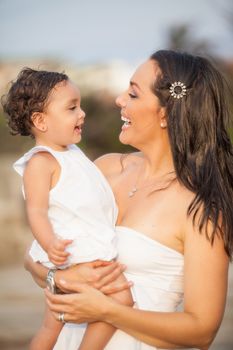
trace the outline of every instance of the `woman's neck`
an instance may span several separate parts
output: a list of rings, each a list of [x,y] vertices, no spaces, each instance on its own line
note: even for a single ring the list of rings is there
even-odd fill
[[[142,146],[140,149],[143,155],[143,160],[144,164],[143,166],[144,170],[143,171],[145,178],[153,177],[155,176],[159,176],[170,172],[175,171],[175,169],[172,155],[170,146],[169,144],[164,142],[165,143],[154,142],[153,144]]]

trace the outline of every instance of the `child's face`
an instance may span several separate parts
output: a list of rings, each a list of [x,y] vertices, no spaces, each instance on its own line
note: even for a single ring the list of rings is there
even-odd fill
[[[48,99],[48,103],[43,113],[46,126],[46,131],[44,134],[44,138],[50,146],[60,151],[70,144],[76,143],[80,142],[81,138],[81,128],[84,122],[85,115],[84,111],[80,107],[81,98],[79,90],[72,82],[68,80],[60,83],[55,86],[52,91]]]

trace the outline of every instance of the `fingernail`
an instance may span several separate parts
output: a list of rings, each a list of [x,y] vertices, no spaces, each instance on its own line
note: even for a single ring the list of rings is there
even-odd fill
[[[63,279],[61,279],[60,282],[60,284],[65,285],[66,283],[67,282]]]

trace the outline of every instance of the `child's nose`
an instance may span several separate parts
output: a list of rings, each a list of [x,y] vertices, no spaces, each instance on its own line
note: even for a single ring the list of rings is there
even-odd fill
[[[80,110],[80,118],[85,118],[86,117],[86,113],[81,109]]]

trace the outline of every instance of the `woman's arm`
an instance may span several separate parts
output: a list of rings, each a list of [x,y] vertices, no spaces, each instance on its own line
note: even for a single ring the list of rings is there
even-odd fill
[[[65,288],[61,281],[66,280],[71,283],[73,282],[86,283],[92,286],[97,289],[101,290],[105,294],[110,294],[130,288],[132,284],[127,281],[121,284],[114,282],[121,274],[125,270],[125,266],[114,261],[110,262],[102,261],[98,260],[93,262],[80,264],[71,267],[64,270],[57,270],[54,276],[55,282],[58,287],[65,292],[71,292],[72,289]],[[28,270],[31,274],[36,283],[42,288],[46,288],[46,280],[48,269],[39,263],[34,262],[27,252],[25,256],[24,265],[26,270]]]
[[[214,338],[221,323],[224,312],[226,297],[227,285],[228,267],[229,261],[224,249],[222,239],[216,238],[213,248],[204,235],[200,235],[199,231],[194,232],[191,226],[185,240],[184,302],[184,312],[176,313],[161,313],[145,312],[137,310],[128,310],[126,314],[123,309],[118,305],[106,310],[105,322],[109,322],[115,326],[124,330],[133,336],[152,345],[160,347],[167,347],[163,342],[168,342],[173,344],[173,348],[179,347],[190,348],[208,349]]]
[[[138,310],[120,305],[106,297],[98,291],[94,290],[90,286],[76,285],[76,290],[80,293],[63,296],[54,296],[47,292],[49,308],[56,313],[64,311],[66,320],[79,323],[100,320],[109,323],[148,344],[162,348],[189,348],[208,349],[216,334],[221,322],[224,313],[227,285],[228,263],[228,258],[224,250],[222,239],[216,238],[214,245],[212,246],[205,236],[194,229],[190,222],[185,240],[184,271],[184,312],[154,312]],[[66,282],[66,289],[71,287]]]

